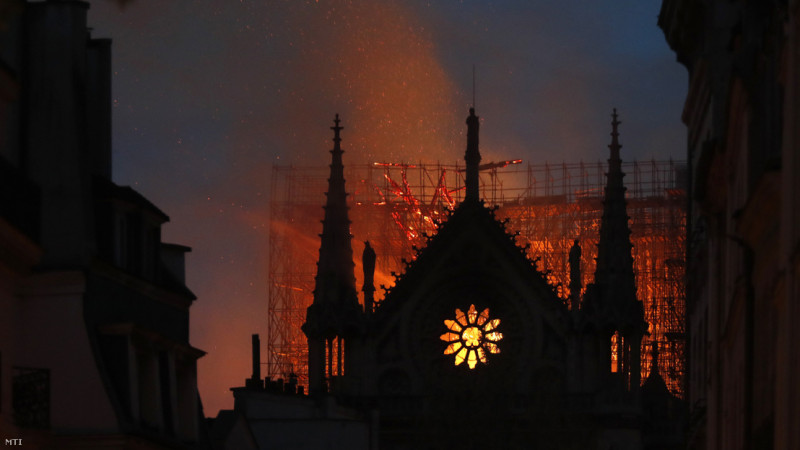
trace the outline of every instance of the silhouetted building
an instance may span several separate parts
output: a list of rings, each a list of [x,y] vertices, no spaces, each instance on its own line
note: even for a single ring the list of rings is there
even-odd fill
[[[668,42],[689,73],[689,88],[682,117],[688,128],[688,158],[690,171],[687,302],[689,341],[688,399],[691,406],[689,449],[800,449],[800,389],[796,380],[800,377],[800,333],[796,325],[800,316],[800,156],[800,126],[800,2],[793,0],[774,1],[664,0],[658,22]]]
[[[365,450],[378,448],[376,415],[371,412],[344,406],[331,397],[310,397],[305,395],[305,387],[298,385],[298,378],[292,374],[288,379],[262,379],[260,368],[260,341],[258,335],[253,335],[253,374],[245,381],[245,386],[232,388],[234,399],[234,410],[221,410],[216,418],[207,419],[212,449],[290,449],[305,448],[312,449],[323,448],[333,450]]]
[[[87,3],[76,1],[14,2],[19,8],[3,18],[7,30],[0,35],[0,289],[0,438],[22,440],[24,448],[185,448],[198,442],[200,410],[196,381],[196,360],[205,353],[189,345],[189,309],[195,297],[184,284],[184,255],[190,248],[161,242],[161,227],[169,218],[135,190],[111,182],[111,116],[110,41],[92,39],[86,25]]]
[[[283,399],[287,412],[301,409],[306,416],[341,421],[330,414],[334,407],[357,413],[349,424],[361,448],[406,449],[442,448],[451,445],[467,448],[520,448],[681,449],[684,417],[683,402],[670,394],[656,364],[641,387],[641,342],[647,331],[642,304],[636,296],[616,112],[613,116],[609,164],[595,280],[570,309],[524,249],[516,245],[515,235],[478,196],[479,120],[472,108],[467,119],[466,196],[408,263],[380,304],[372,305],[374,254],[368,245],[363,254],[365,309],[358,302],[344,175],[339,118],[335,119],[332,155],[313,300],[303,326],[309,344],[309,397],[297,397],[296,388],[289,388],[292,400]],[[252,423],[266,424],[251,412],[254,401],[273,405],[270,420],[279,424],[280,412],[273,387],[263,387],[254,361],[254,374],[245,388],[235,388],[236,409]],[[570,257],[572,284],[580,292],[580,245],[576,242]],[[308,427],[326,435],[321,423]]]

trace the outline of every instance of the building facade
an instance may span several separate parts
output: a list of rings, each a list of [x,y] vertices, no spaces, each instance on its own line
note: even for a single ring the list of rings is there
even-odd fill
[[[185,448],[197,445],[200,434],[200,409],[196,381],[196,360],[204,354],[189,344],[189,309],[195,298],[184,282],[184,255],[190,248],[161,241],[161,227],[170,218],[135,190],[111,182],[111,80],[110,41],[91,38],[86,22],[88,4],[80,1],[4,2],[3,31],[0,35],[0,303],[0,439],[18,440],[26,448]]]
[[[800,389],[795,381],[800,373],[800,350],[796,322],[799,317],[800,283],[800,182],[797,175],[800,164],[800,126],[800,2],[792,0],[758,1],[700,1],[664,0],[658,22],[679,62],[689,70],[689,89],[682,117],[688,128],[688,158],[690,170],[687,302],[689,342],[690,449],[792,449],[800,447]]]
[[[364,270],[363,301],[359,304],[347,206],[339,118],[335,119],[333,148],[313,303],[308,309],[303,329],[309,344],[309,396],[318,406],[331,402],[361,412],[363,418],[377,417],[371,428],[381,448],[437,448],[456,444],[471,448],[589,448],[606,449],[681,448],[683,404],[669,393],[656,364],[642,385],[640,347],[647,329],[641,302],[636,297],[616,111],[613,116],[609,164],[597,268],[583,298],[577,293],[570,309],[524,249],[516,245],[514,232],[479,198],[478,169],[480,163],[478,118],[472,109],[467,120],[466,197],[439,225],[377,306],[372,301],[375,254],[367,243],[361,262]],[[580,293],[580,244],[576,241],[571,256],[572,289]],[[253,392],[239,391],[236,396],[255,398],[262,386],[251,386]]]

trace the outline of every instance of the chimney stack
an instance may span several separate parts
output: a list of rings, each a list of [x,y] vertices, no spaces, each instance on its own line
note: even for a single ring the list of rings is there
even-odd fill
[[[251,378],[246,380],[246,387],[249,389],[263,390],[263,381],[261,380],[260,361],[260,340],[258,334],[252,334],[252,359],[253,369]]]

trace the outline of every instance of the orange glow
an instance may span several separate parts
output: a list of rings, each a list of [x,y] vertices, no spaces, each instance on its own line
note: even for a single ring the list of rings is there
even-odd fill
[[[481,343],[483,336],[481,330],[477,327],[473,326],[465,329],[461,336],[465,346],[473,348],[478,347]]]
[[[457,332],[457,333],[462,331],[462,327],[455,321],[447,319],[445,319],[445,325],[451,330]]]
[[[495,213],[498,219],[509,219],[508,232],[520,231],[516,241],[532,261],[540,257],[536,264],[568,307],[578,307],[570,301],[568,255],[574,239],[579,238],[581,246],[581,294],[593,279],[606,165],[600,162],[595,164],[533,165],[512,164],[491,174],[481,173],[481,195],[488,203],[501,206]],[[684,290],[685,220],[685,192],[673,186],[676,163],[672,162],[623,163],[628,180],[638,180],[628,188],[628,202],[638,298],[643,302],[650,335],[642,341],[642,380],[646,379],[651,367],[650,342],[658,342],[660,371],[672,393],[682,395],[685,342],[684,332],[685,296]],[[360,288],[362,282],[360,262],[361,241],[369,239],[377,254],[376,287],[394,285],[394,272],[401,273],[416,254],[415,249],[426,246],[425,235],[436,234],[435,221],[446,220],[447,212],[463,199],[463,164],[388,164],[346,167],[346,179],[361,181],[347,188],[352,194],[351,218],[357,283]],[[305,339],[300,330],[313,288],[313,270],[319,245],[318,238],[327,171],[322,169],[316,177],[303,177],[300,169],[288,172],[292,180],[303,180],[286,192],[315,192],[316,198],[296,196],[282,199],[295,206],[283,220],[284,225],[273,230],[270,261],[282,263],[271,269],[270,314],[282,314],[290,320],[280,325],[294,332],[286,332],[288,342],[301,348],[293,362],[294,368],[305,363]],[[497,342],[503,337],[495,324],[481,313],[474,320],[483,333],[483,357],[500,352]],[[447,353],[457,359],[462,350],[461,363],[469,363],[469,355],[459,338],[467,326],[449,319],[446,331],[458,335],[459,339],[448,337]],[[282,238],[294,242],[316,242],[311,252],[303,245],[289,253],[287,247],[275,248],[275,240]],[[374,299],[379,304],[385,293],[379,288]],[[275,353],[289,353],[282,344],[275,347]],[[288,233],[285,229],[300,230],[303,237],[295,241],[298,232]],[[282,298],[297,302],[283,307]],[[482,362],[481,354],[476,351],[474,361]],[[285,207],[285,203],[276,203],[275,211]],[[302,295],[291,288],[303,288]]]
[[[455,310],[456,318],[457,322],[461,325],[463,326],[467,326],[469,324],[466,320],[466,316],[460,309],[456,308]]]
[[[416,168],[417,166],[412,164],[396,163],[388,163],[374,162],[373,165],[379,167],[397,167],[412,168]]]
[[[351,109],[347,113],[347,128],[353,132],[347,135],[346,150],[372,160],[388,159],[394,161],[416,155],[431,160],[444,159],[461,133],[461,120],[453,120],[458,107],[453,95],[458,91],[440,64],[433,45],[431,32],[420,27],[419,20],[410,9],[400,2],[374,2],[357,1],[345,3],[331,9],[326,22],[320,25],[333,31],[323,37],[331,48],[329,55],[320,55],[337,70],[323,71],[325,78],[321,84],[339,95]]]
[[[463,344],[459,341],[460,342],[453,342],[448,345],[444,352],[445,355],[448,355],[454,353],[460,349],[461,349],[462,345]],[[443,340],[455,340],[459,339],[459,335],[453,335],[453,337],[444,338],[444,334],[441,338]]]
[[[488,342],[488,341],[483,344],[489,352],[495,354],[500,353],[499,347],[493,342]],[[501,333],[487,333],[487,339],[497,341],[503,338]]]
[[[441,335],[440,339],[448,343],[443,353],[447,355],[455,354],[454,364],[458,366],[466,361],[469,368],[474,369],[479,361],[487,365],[486,351],[495,354],[500,352],[497,342],[503,339],[502,333],[494,331],[500,324],[500,319],[489,320],[489,308],[484,309],[479,315],[473,303],[466,314],[456,307],[455,312],[456,320],[444,319],[445,326],[451,331]]]
[[[619,339],[619,335],[620,334],[616,333],[611,336],[611,372],[615,373],[619,371]]]

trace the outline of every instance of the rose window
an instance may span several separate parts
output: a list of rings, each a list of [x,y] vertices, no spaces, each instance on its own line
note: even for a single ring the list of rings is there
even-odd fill
[[[497,329],[500,323],[500,319],[490,319],[488,307],[479,314],[473,303],[466,314],[459,309],[455,309],[455,320],[445,319],[444,323],[448,331],[439,338],[449,344],[444,351],[445,355],[455,354],[455,366],[461,365],[465,360],[470,369],[474,369],[478,362],[487,364],[487,353],[496,354],[501,352],[497,344],[504,337]]]

